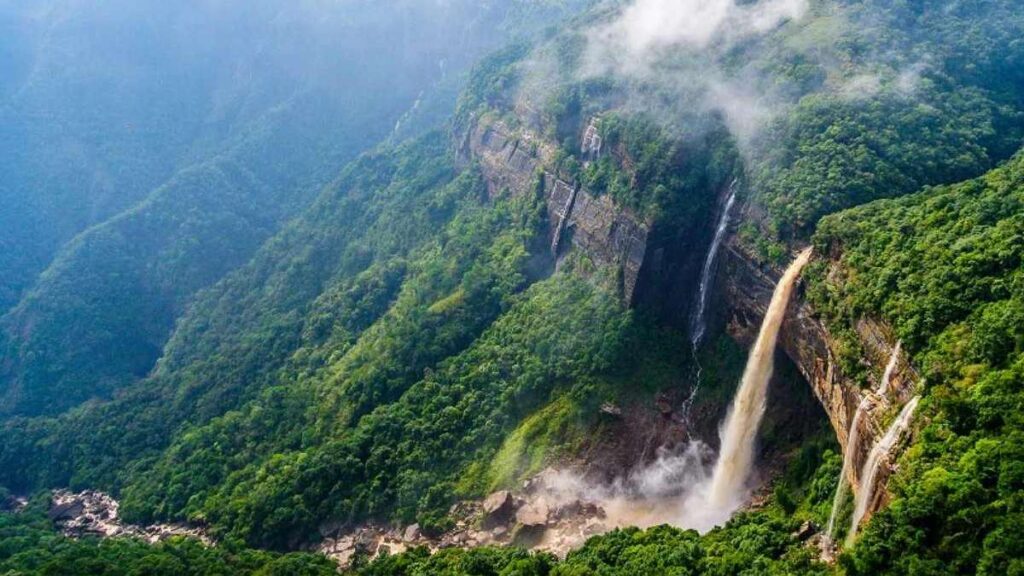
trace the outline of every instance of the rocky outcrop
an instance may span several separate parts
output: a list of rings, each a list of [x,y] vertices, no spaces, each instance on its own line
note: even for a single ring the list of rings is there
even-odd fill
[[[465,137],[460,153],[464,158],[476,160],[488,184],[489,193],[493,196],[506,192],[514,195],[541,194],[547,206],[552,251],[556,257],[566,252],[570,245],[581,252],[599,266],[615,268],[620,272],[622,294],[628,304],[634,301],[638,279],[648,253],[648,236],[651,225],[629,209],[615,204],[608,195],[595,195],[556,170],[555,163],[555,148],[528,130],[512,130],[499,121],[479,121],[472,124]],[[600,148],[599,137],[588,128],[587,146],[591,154],[597,154]]]
[[[101,492],[91,491],[76,493],[64,490],[58,490],[53,492],[48,517],[65,536],[73,538],[92,536],[105,538],[122,537],[138,538],[153,543],[175,536],[185,536],[195,538],[207,545],[213,545],[212,541],[201,528],[179,524],[159,524],[140,526],[124,523],[119,516],[119,503],[111,497]]]
[[[863,388],[844,373],[838,361],[837,342],[826,325],[817,318],[812,308],[802,296],[790,304],[780,335],[780,347],[793,362],[810,385],[815,396],[824,408],[839,443],[846,451],[851,423],[858,407],[864,398],[869,398],[866,414],[860,421],[859,439],[849,478],[855,492],[859,490],[861,470],[873,447],[885,432],[886,420],[913,396],[919,376],[904,354],[900,357],[893,371],[887,393],[883,395],[876,394],[881,376],[892,355],[896,343],[889,329],[881,323],[866,318],[857,323],[856,332],[864,351],[862,362],[870,366],[869,385]],[[740,341],[753,341],[780,273],[757,265],[733,239],[725,247],[717,284],[721,293],[720,310],[725,313],[729,334]],[[885,490],[877,490],[878,494],[868,511],[873,511],[885,504]],[[883,466],[879,474],[878,486],[885,486],[891,471],[891,466]]]
[[[349,566],[358,555],[372,559],[384,553],[396,554],[416,546],[425,546],[432,551],[444,548],[513,545],[563,556],[584,543],[588,537],[605,532],[615,527],[599,502],[586,500],[579,490],[570,490],[565,487],[566,478],[574,477],[569,472],[547,469],[523,484],[521,490],[496,492],[481,501],[468,501],[457,503],[448,512],[455,525],[445,533],[438,535],[425,534],[415,525],[403,529],[395,526],[365,525],[336,537],[328,537],[317,546],[317,550],[337,561],[342,568]]]

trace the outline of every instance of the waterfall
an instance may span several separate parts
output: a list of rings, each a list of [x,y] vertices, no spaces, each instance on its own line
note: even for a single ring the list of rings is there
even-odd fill
[[[709,503],[712,508],[727,514],[739,506],[754,461],[754,444],[758,428],[764,413],[767,388],[774,366],[774,354],[778,335],[792,293],[799,275],[812,254],[809,247],[799,255],[786,271],[776,288],[768,308],[757,339],[749,357],[741,383],[726,418],[722,433],[722,443],[718,459],[715,465],[709,495]]]
[[[694,349],[698,347],[706,330],[706,319],[705,319],[708,294],[712,280],[712,274],[717,255],[729,225],[732,208],[735,202],[738,180],[732,180],[727,199],[720,216],[713,239],[703,265],[695,311],[691,318],[691,342]]]
[[[835,525],[839,509],[845,499],[848,487],[848,478],[853,465],[853,460],[856,455],[859,444],[859,426],[865,412],[870,403],[870,396],[865,396],[858,406],[849,430],[846,448],[844,455],[841,473],[839,478],[825,535],[827,545],[831,545],[834,537]]]
[[[579,188],[577,184],[572,187],[566,201],[554,232],[551,249],[553,255],[557,258],[562,235],[565,229],[567,221],[571,215]]]
[[[919,397],[915,397],[905,405],[898,416],[872,450],[862,469],[860,489],[857,494],[855,502],[855,509],[846,541],[848,547],[853,541],[860,523],[866,513],[868,505],[873,499],[878,472],[883,461],[889,454],[901,436],[909,427],[915,409],[919,401]]]
[[[849,430],[846,448],[844,455],[842,469],[838,482],[826,531],[826,544],[831,545],[834,537],[835,525],[839,509],[846,496],[850,471],[859,446],[859,425],[868,407],[871,403],[871,398],[868,394],[859,404]],[[876,394],[884,399],[889,389],[891,380],[899,361],[902,343],[898,341],[895,346],[886,367]]]
[[[892,377],[898,364],[901,352],[902,342],[898,341],[894,348],[889,361],[884,371],[878,393],[879,395],[884,396],[888,393]]]
[[[696,371],[693,388],[683,406],[682,412],[684,420],[688,421],[690,412],[700,388],[702,369],[697,354],[699,346],[706,330],[706,307],[716,258],[730,221],[731,211],[735,202],[738,180],[734,179],[730,185],[728,195],[718,221],[714,236],[703,265],[695,309],[691,317],[690,329],[691,339],[691,353],[696,367]]]

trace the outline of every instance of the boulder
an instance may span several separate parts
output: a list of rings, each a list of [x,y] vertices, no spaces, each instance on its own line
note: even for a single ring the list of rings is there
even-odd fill
[[[547,503],[542,500],[538,500],[526,504],[516,512],[516,519],[517,523],[523,526],[543,526],[547,524],[550,511]]]
[[[491,527],[507,523],[512,516],[515,508],[515,504],[512,494],[508,491],[503,490],[492,494],[485,499],[482,506],[483,514],[483,523],[485,527]]]
[[[806,541],[812,537],[817,531],[817,527],[810,521],[804,521],[796,532],[792,533],[791,536],[801,541]]]
[[[51,521],[71,520],[80,516],[85,512],[85,503],[78,499],[74,499],[60,504],[55,503],[51,507],[48,514]]]
[[[403,540],[407,542],[411,542],[419,539],[421,535],[420,525],[418,523],[410,525],[406,528],[403,534]]]
[[[615,417],[622,417],[622,409],[613,403],[609,402],[606,402],[601,405],[600,409],[600,413]]]

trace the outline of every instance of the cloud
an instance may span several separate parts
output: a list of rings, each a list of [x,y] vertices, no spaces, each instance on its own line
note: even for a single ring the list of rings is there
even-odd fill
[[[746,154],[759,131],[789,100],[775,83],[761,71],[745,65],[738,68],[725,64],[733,49],[748,41],[755,42],[786,23],[802,19],[809,9],[808,0],[762,0],[754,4],[737,0],[634,0],[606,21],[595,25],[585,33],[586,47],[580,60],[579,79],[599,78],[610,76],[624,81],[627,99],[621,108],[640,111],[665,125],[698,134],[709,125],[705,119],[721,118]]]
[[[592,31],[590,35],[589,65],[597,72],[614,72],[622,74],[634,74],[650,71],[666,53],[681,47],[703,49],[719,42],[731,43],[753,35],[766,33],[787,21],[800,19],[808,8],[807,0],[766,0],[750,6],[737,5],[736,0],[637,0],[624,9],[615,20]]]
[[[880,76],[876,74],[860,74],[850,78],[843,83],[839,89],[839,94],[844,98],[850,100],[859,100],[871,98],[878,94],[882,87],[882,80]]]

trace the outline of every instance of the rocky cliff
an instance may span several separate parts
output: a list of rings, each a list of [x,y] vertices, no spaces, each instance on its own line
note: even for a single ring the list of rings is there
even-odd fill
[[[556,258],[574,248],[599,265],[618,270],[623,298],[631,305],[655,304],[669,323],[687,315],[709,230],[682,230],[673,235],[657,234],[657,223],[649,222],[606,196],[595,195],[556,168],[556,148],[531,130],[511,127],[500,120],[475,120],[465,132],[459,151],[462,158],[477,162],[488,184],[490,194],[541,194],[547,206],[551,252]],[[790,305],[780,338],[781,348],[805,378],[826,413],[841,446],[846,450],[850,424],[864,397],[869,398],[866,416],[860,420],[860,438],[850,474],[855,491],[859,490],[861,470],[877,440],[886,432],[884,428],[895,412],[913,396],[918,375],[906,358],[899,358],[887,396],[873,394],[877,381],[864,388],[843,372],[838,359],[838,343],[804,298],[800,296]],[[782,271],[760,266],[743,249],[735,236],[723,246],[717,273],[714,308],[720,323],[725,323],[731,336],[742,342],[753,341]],[[895,343],[885,325],[864,319],[856,327],[865,355],[862,362],[870,366],[871,379],[877,380],[891,357]],[[581,148],[588,157],[600,154],[602,144],[592,121],[581,135]],[[891,462],[880,470],[878,486],[884,487],[891,472]],[[879,490],[869,512],[884,504],[885,490]]]
[[[502,122],[481,120],[472,123],[465,136],[459,153],[463,158],[475,160],[482,170],[492,196],[504,192],[516,195],[540,193],[546,201],[549,224],[549,238],[553,255],[558,256],[568,251],[570,246],[580,251],[599,266],[617,269],[621,278],[622,295],[628,303],[633,303],[640,273],[648,254],[648,236],[652,225],[627,208],[618,206],[607,195],[595,195],[567,176],[558,172],[554,160],[556,151],[553,146],[527,129],[513,130]],[[594,137],[591,133],[587,141],[592,147]]]
[[[849,479],[857,493],[860,489],[861,471],[873,447],[885,432],[885,427],[899,409],[913,397],[919,376],[904,354],[899,357],[890,379],[888,393],[881,395],[876,393],[885,367],[891,358],[896,344],[887,326],[867,318],[858,322],[855,331],[865,353],[861,361],[869,368],[869,385],[864,387],[844,372],[839,362],[838,343],[826,325],[817,318],[813,309],[803,296],[803,285],[798,296],[790,305],[780,335],[780,346],[811,386],[814,394],[825,410],[843,451],[847,449],[851,422],[862,400],[868,398],[866,413],[859,423],[859,439]],[[723,249],[722,262],[717,280],[720,296],[717,308],[725,317],[729,334],[740,341],[753,341],[781,271],[757,265],[733,237]],[[868,509],[869,514],[885,504],[886,492],[884,488],[892,471],[893,454],[879,470],[876,495]]]

